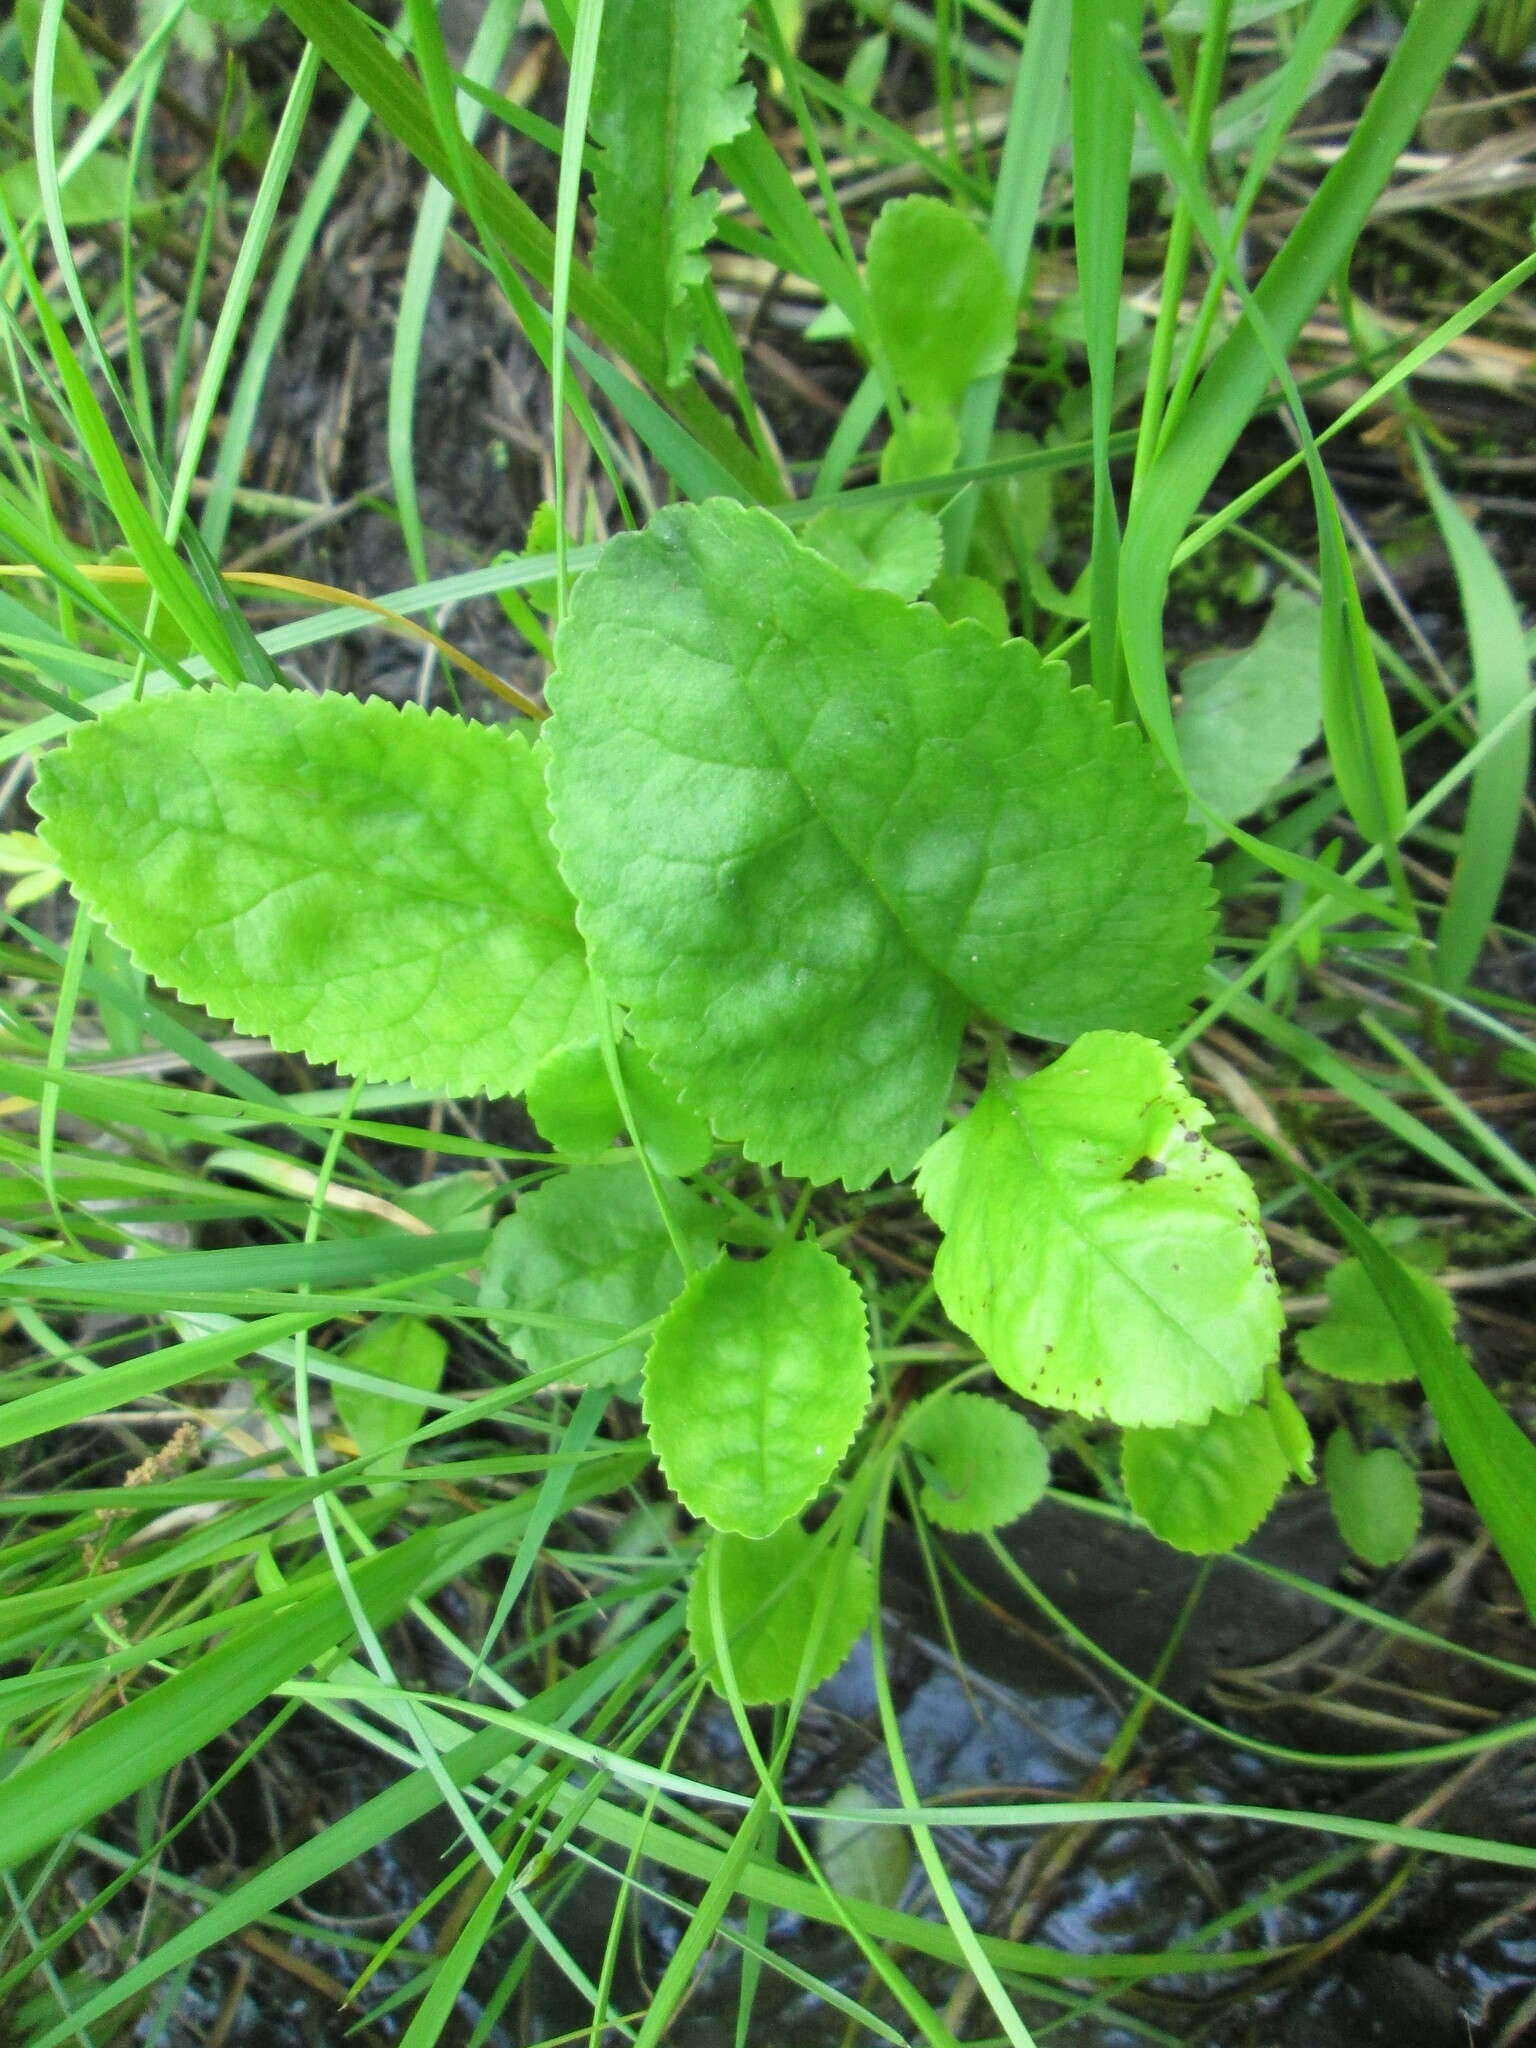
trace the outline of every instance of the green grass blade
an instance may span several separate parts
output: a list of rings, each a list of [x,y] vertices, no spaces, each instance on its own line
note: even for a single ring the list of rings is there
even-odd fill
[[[1138,39],[1145,0],[1105,0],[1101,7],[1072,9],[1073,206],[1078,278],[1089,372],[1093,453],[1093,500],[1089,609],[1091,667],[1095,688],[1110,702],[1119,699],[1117,605],[1120,528],[1107,452],[1113,419],[1134,120],[1133,100],[1123,69],[1104,65],[1104,34],[1118,29],[1129,41]]]
[[[1521,818],[1532,762],[1529,724],[1518,724],[1484,758],[1474,774],[1449,898],[1441,915],[1434,958],[1436,980],[1449,991],[1461,991],[1470,978],[1502,898]],[[1531,689],[1530,658],[1525,650],[1521,617],[1510,587],[1482,536],[1438,478],[1421,437],[1413,436],[1415,458],[1457,578],[1468,635],[1479,726],[1484,733],[1527,697]]]
[[[1276,346],[1287,351],[1351,254],[1380,191],[1471,26],[1480,0],[1438,0],[1416,8],[1348,144],[1253,294]],[[1272,372],[1270,348],[1250,319],[1225,341],[1196,388],[1178,427],[1148,473],[1144,494],[1127,523],[1121,563],[1121,627],[1126,658],[1137,700],[1156,732],[1165,726],[1166,690],[1162,643],[1163,606],[1172,557],[1201,500],[1263,398]]]

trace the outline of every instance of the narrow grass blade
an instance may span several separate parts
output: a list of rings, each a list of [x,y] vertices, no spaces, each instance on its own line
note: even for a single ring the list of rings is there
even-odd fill
[[[1484,758],[1474,774],[1449,898],[1441,915],[1434,959],[1435,979],[1454,993],[1466,987],[1502,898],[1521,818],[1531,767],[1530,724],[1518,722]],[[1510,587],[1482,536],[1439,480],[1421,438],[1414,435],[1414,454],[1455,572],[1468,633],[1479,728],[1486,733],[1531,691],[1531,662],[1525,647],[1521,617]]]

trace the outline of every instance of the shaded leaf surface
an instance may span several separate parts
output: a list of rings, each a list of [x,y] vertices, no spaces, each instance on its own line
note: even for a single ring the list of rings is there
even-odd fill
[[[1026,1079],[994,1078],[969,1117],[932,1147],[919,1172],[917,1191],[944,1236],[934,1270],[945,1311],[981,1346],[1000,1378],[1033,1400],[1134,1426],[1166,1426],[1243,1408],[1260,1393],[1264,1369],[1278,1351],[1282,1312],[1252,1185],[1238,1164],[1200,1137],[1211,1115],[1185,1088],[1163,1048],[1128,1034],[1096,1032],[1081,1039],[1049,1067]]]
[[[1180,680],[1184,701],[1176,722],[1180,755],[1193,788],[1221,817],[1239,822],[1265,803],[1321,730],[1320,627],[1317,605],[1297,591],[1282,586],[1260,635],[1247,650],[1188,664]]]
[[[941,557],[942,537],[938,517],[913,503],[890,506],[833,506],[809,521],[804,531],[804,541],[856,582],[888,591],[909,602],[921,596],[937,574]]]
[[[1361,1452],[1347,1427],[1340,1426],[1330,1436],[1324,1456],[1324,1474],[1339,1531],[1354,1553],[1379,1569],[1395,1563],[1410,1549],[1418,1533],[1422,1506],[1416,1473],[1400,1452],[1388,1445]]]
[[[588,1385],[618,1384],[635,1377],[643,1362],[647,1339],[641,1336],[584,1365],[577,1361],[652,1322],[668,1308],[683,1286],[683,1271],[640,1162],[632,1158],[611,1166],[578,1167],[556,1176],[522,1198],[493,1234],[480,1297],[483,1308],[507,1311],[512,1340],[533,1371],[570,1368],[573,1377]],[[679,1183],[663,1183],[663,1190],[681,1232],[701,1264],[713,1256],[717,1243],[708,1207]],[[517,1311],[570,1321],[567,1326],[517,1320]]]
[[[1226,1552],[1253,1535],[1284,1488],[1290,1467],[1272,1418],[1263,1406],[1250,1406],[1235,1414],[1215,1414],[1202,1424],[1126,1431],[1123,1442],[1122,1475],[1131,1504],[1155,1535],[1177,1549],[1202,1555]]]
[[[688,1601],[688,1628],[694,1654],[719,1692],[725,1691],[710,1603],[710,1578],[714,1574],[735,1687],[747,1704],[771,1704],[793,1696],[809,1648],[806,1686],[819,1684],[839,1668],[869,1621],[873,1608],[874,1580],[866,1559],[855,1550],[818,1545],[793,1521],[758,1542],[732,1534],[716,1534],[698,1562]]]
[[[869,1401],[871,1372],[863,1301],[856,1283],[835,1258],[812,1243],[784,1244],[758,1263],[723,1260],[695,1275],[658,1328],[645,1364],[644,1414],[666,1478],[688,1510],[718,1528],[753,1538],[765,1538],[810,1500],[833,1473],[861,1423]]]
[[[405,1468],[404,1450],[394,1450],[419,1427],[426,1410],[421,1402],[410,1399],[411,1392],[434,1392],[440,1385],[448,1354],[446,1341],[432,1325],[412,1316],[388,1315],[376,1318],[343,1354],[343,1363],[378,1378],[399,1384],[401,1397],[393,1398],[336,1382],[333,1390],[337,1412],[361,1453],[384,1452],[369,1470],[375,1479],[392,1476]]]
[[[540,766],[522,736],[384,702],[247,688],[153,699],[81,727],[41,764],[37,797],[45,838],[83,903],[152,975],[242,1029],[371,1081],[406,1080],[452,1093],[517,1093],[542,1056],[590,1022],[589,978],[569,896],[553,862]]]
[[[765,513],[718,502],[663,512],[643,534],[618,538],[583,580],[559,640],[548,745],[556,839],[600,976],[659,1071],[755,1159],[822,1181],[907,1173],[939,1124],[966,1019],[981,1011],[1016,1029],[1059,1039],[1100,1024],[1159,1032],[1185,1010],[1209,947],[1208,883],[1178,793],[1146,744],[1020,640],[997,646],[981,628],[855,585]]]

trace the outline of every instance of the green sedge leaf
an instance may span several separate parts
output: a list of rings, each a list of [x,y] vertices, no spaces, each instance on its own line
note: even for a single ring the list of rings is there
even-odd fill
[[[1125,1431],[1121,1472],[1131,1505],[1155,1535],[1177,1549],[1198,1554],[1228,1552],[1255,1532],[1283,1490],[1289,1468],[1272,1419],[1266,1408],[1254,1405],[1233,1414],[1214,1414],[1205,1423]]]
[[[1165,1049],[1129,1034],[1096,1031],[1080,1039],[1052,1065],[1027,1079],[995,1078],[968,1118],[931,1148],[918,1173],[918,1195],[944,1235],[933,1274],[950,1319],[976,1339],[1002,1380],[1029,1399],[1138,1427],[1204,1422],[1214,1410],[1234,1413],[1259,1396],[1265,1367],[1277,1355],[1283,1315],[1253,1187],[1237,1163],[1201,1138],[1211,1114],[1184,1087]]]
[[[1320,622],[1317,604],[1299,592],[1282,587],[1256,640],[1243,652],[1190,662],[1181,676],[1182,707],[1175,722],[1181,759],[1193,790],[1222,818],[1241,822],[1267,800],[1318,736],[1321,726]],[[1220,836],[1218,827],[1204,827],[1203,813],[1199,821],[1211,840]]]
[[[889,591],[908,602],[920,597],[938,573],[942,552],[942,531],[936,515],[911,502],[893,505],[833,506],[809,521],[803,530],[803,540],[855,582],[871,588]]]
[[[940,412],[955,409],[973,379],[1002,371],[1012,357],[1016,342],[1015,301],[998,258],[980,228],[945,201],[916,194],[886,204],[869,235],[865,282],[879,337],[904,396],[914,407]]]
[[[601,1044],[592,1037],[559,1047],[539,1065],[527,1088],[527,1106],[542,1137],[557,1151],[576,1161],[599,1159],[626,1128]],[[708,1123],[701,1115],[683,1105],[626,1037],[617,1047],[617,1058],[630,1109],[644,1147],[663,1173],[685,1177],[703,1169],[713,1149]]]
[[[641,1163],[632,1157],[610,1166],[579,1167],[555,1176],[524,1196],[494,1232],[480,1292],[481,1307],[506,1313],[507,1335],[533,1371],[566,1369],[582,1385],[614,1385],[633,1379],[641,1370],[648,1338],[641,1333],[669,1307],[683,1286],[685,1274]],[[697,1262],[707,1263],[718,1247],[709,1208],[681,1184],[660,1184],[676,1227]]]
[[[1387,1384],[1416,1377],[1416,1364],[1391,1313],[1359,1259],[1345,1259],[1329,1271],[1323,1284],[1331,1305],[1321,1322],[1297,1335],[1297,1351],[1308,1367],[1332,1377],[1360,1384]],[[1455,1326],[1456,1309],[1450,1295],[1429,1276],[1403,1265],[1404,1286],[1413,1290],[1434,1328],[1448,1337]]]
[[[377,1317],[341,1355],[345,1365],[400,1385],[401,1396],[394,1398],[336,1382],[333,1389],[337,1413],[361,1454],[382,1452],[370,1469],[373,1479],[387,1478],[405,1469],[406,1459],[402,1446],[420,1425],[426,1411],[423,1403],[409,1399],[412,1392],[435,1392],[440,1385],[448,1356],[447,1342],[432,1325],[415,1316],[389,1315]]]
[[[1355,1555],[1381,1569],[1399,1561],[1410,1549],[1419,1531],[1422,1507],[1416,1472],[1399,1451],[1387,1445],[1361,1452],[1347,1427],[1339,1426],[1330,1437],[1324,1455],[1324,1475],[1336,1521],[1343,1538]]]
[[[539,761],[521,735],[385,702],[252,688],[187,693],[138,703],[82,727],[40,765],[37,800],[43,836],[81,901],[146,970],[181,995],[250,1032],[371,1081],[410,1081],[453,1094],[520,1092],[541,1057],[592,1023],[589,978],[570,898],[553,862]]]
[[[752,104],[751,88],[739,82],[743,61],[743,0],[606,0],[588,126],[602,148],[592,193],[597,226],[593,270],[664,349],[671,381],[682,381],[690,363],[697,328],[687,296],[707,275],[702,249],[713,228],[718,196],[695,189],[711,152],[746,128]]]
[[[869,1404],[871,1373],[863,1300],[855,1281],[833,1256],[813,1244],[797,1241],[752,1264],[725,1259],[695,1275],[658,1327],[645,1364],[644,1414],[664,1475],[686,1508],[716,1528],[757,1539],[768,1536],[819,1492],[849,1447]]]
[[[939,1127],[966,1021],[980,1011],[1015,1029],[1062,1040],[1096,1024],[1160,1032],[1187,1008],[1209,949],[1209,888],[1181,797],[1150,747],[1020,640],[999,647],[975,624],[946,625],[932,609],[856,586],[764,512],[717,501],[663,512],[644,533],[617,538],[583,579],[559,638],[548,745],[556,842],[601,979],[661,1075],[754,1159],[821,1182],[906,1174]]]
[[[711,1581],[715,1585],[735,1690],[746,1704],[775,1704],[824,1681],[841,1666],[873,1614],[874,1580],[867,1560],[856,1550],[819,1543],[790,1521],[773,1534],[756,1542],[734,1534],[715,1534],[700,1557],[689,1593],[687,1615],[691,1648],[718,1692],[726,1693],[717,1634],[712,1622]]]
[[[1023,1415],[992,1398],[961,1391],[924,1402],[907,1428],[904,1439],[926,1473],[919,1503],[931,1523],[959,1533],[977,1533],[1002,1527],[1018,1519],[1038,1502],[1050,1480],[1049,1456],[1041,1436]]]

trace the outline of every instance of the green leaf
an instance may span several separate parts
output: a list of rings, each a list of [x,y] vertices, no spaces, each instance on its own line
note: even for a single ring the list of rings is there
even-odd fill
[[[981,230],[955,208],[935,198],[915,194],[886,204],[875,224],[867,247],[866,280],[872,314],[898,384],[913,407],[941,412],[954,410],[973,379],[1004,370],[1017,344],[1014,299],[998,259]]]
[[[68,744],[40,764],[37,801],[45,838],[82,902],[152,975],[238,1027],[372,1081],[405,1081],[451,1093],[518,1093],[547,1051],[591,1025],[589,977],[570,902],[549,847],[539,760],[521,735],[385,702],[250,688],[181,694],[135,704],[75,730]]]
[[[929,592],[929,601],[950,624],[963,619],[975,620],[995,641],[1002,642],[1009,637],[1010,623],[1006,605],[995,586],[978,576],[945,574],[937,578]]]
[[[528,1085],[527,1106],[541,1134],[553,1148],[575,1160],[597,1160],[626,1128],[600,1042],[592,1037],[559,1047],[540,1064]],[[687,1177],[705,1166],[713,1148],[707,1119],[681,1104],[627,1037],[620,1042],[616,1054],[632,1114],[644,1146],[662,1172]]]
[[[915,503],[906,502],[893,505],[856,506],[834,505],[808,522],[803,530],[804,541],[858,584],[892,592],[907,602],[918,598],[938,574],[943,538],[938,518]]]
[[[710,1581],[715,1580],[736,1691],[747,1704],[770,1704],[791,1698],[802,1683],[808,1690],[832,1675],[844,1661],[873,1614],[874,1580],[866,1559],[852,1548],[828,1549],[791,1521],[765,1539],[754,1541],[735,1534],[716,1534],[700,1557],[688,1598],[688,1626],[692,1651],[718,1691],[726,1690],[718,1664],[718,1639],[711,1620]]]
[[[1416,1366],[1393,1317],[1359,1259],[1345,1259],[1328,1272],[1324,1284],[1331,1306],[1321,1322],[1297,1335],[1297,1351],[1307,1365],[1334,1378],[1368,1384],[1387,1384],[1416,1377]],[[1404,1266],[1405,1283],[1416,1291],[1433,1326],[1447,1335],[1453,1330],[1457,1310],[1449,1294],[1429,1277]]]
[[[1400,1452],[1388,1445],[1360,1452],[1348,1428],[1341,1425],[1330,1437],[1324,1455],[1324,1474],[1338,1528],[1349,1548],[1366,1562],[1381,1569],[1400,1560],[1411,1547],[1418,1533],[1422,1508],[1416,1473]]]
[[[831,1476],[851,1442],[869,1403],[871,1370],[862,1297],[852,1277],[832,1255],[810,1242],[792,1242],[753,1264],[724,1259],[694,1276],[658,1328],[645,1364],[644,1413],[665,1476],[687,1510],[718,1528],[756,1539],[767,1536],[808,1502]]]
[[[1236,1412],[1258,1396],[1266,1366],[1277,1354],[1283,1316],[1252,1185],[1238,1164],[1199,1136],[1211,1115],[1183,1086],[1171,1057],[1157,1044],[1125,1034],[1096,1031],[1079,1040],[1051,1066],[1026,1079],[994,1078],[968,1118],[931,1148],[918,1173],[919,1196],[944,1235],[933,1273],[950,1318],[976,1340],[1003,1381],[1032,1400],[1138,1427],[1204,1422],[1214,1409]]]
[[[632,1157],[610,1166],[579,1167],[555,1176],[521,1199],[493,1235],[480,1295],[481,1307],[507,1313],[507,1331],[532,1370],[571,1368],[571,1377],[589,1385],[621,1384],[641,1370],[646,1346],[644,1336],[617,1345],[601,1358],[577,1367],[574,1362],[651,1324],[679,1294],[685,1275],[641,1163]],[[700,1264],[713,1257],[718,1244],[710,1210],[678,1183],[661,1183],[676,1227]],[[561,1320],[558,1325],[519,1321],[519,1311]]]
[[[1282,1454],[1295,1477],[1308,1485],[1314,1482],[1314,1446],[1310,1428],[1300,1408],[1287,1389],[1277,1365],[1272,1363],[1265,1371],[1265,1401]]]
[[[345,1364],[383,1380],[399,1383],[403,1390],[434,1392],[440,1386],[448,1354],[447,1342],[430,1323],[407,1315],[388,1315],[375,1319],[342,1354]],[[370,1469],[373,1479],[388,1478],[406,1469],[404,1443],[420,1425],[426,1408],[404,1394],[395,1399],[337,1382],[333,1390],[339,1417],[362,1455],[384,1451]]]
[[[928,1400],[917,1410],[905,1433],[905,1442],[918,1456],[925,1475],[919,1503],[930,1521],[953,1532],[976,1533],[999,1528],[1019,1518],[1038,1502],[1050,1479],[1049,1457],[1043,1439],[1024,1416],[993,1398],[961,1391]]]
[[[1290,1470],[1272,1419],[1265,1407],[1254,1405],[1233,1414],[1215,1414],[1205,1423],[1154,1429],[1128,1429],[1123,1438],[1122,1476],[1131,1505],[1155,1535],[1177,1549],[1204,1555],[1229,1551],[1254,1533],[1282,1491]]]
[[[100,87],[76,33],[66,20],[59,20],[56,30],[56,47],[52,81],[52,104],[57,111],[74,108],[86,113],[94,112],[102,98]],[[41,0],[16,0],[15,18],[28,68],[35,69],[37,42],[42,10]]]
[[[1185,1010],[1209,949],[1208,885],[1179,792],[1148,746],[1021,640],[997,647],[980,628],[854,585],[766,513],[718,502],[664,511],[643,534],[619,537],[583,579],[559,639],[548,741],[555,836],[599,975],[661,1074],[752,1158],[821,1181],[906,1174],[939,1125],[966,1021],[978,1011],[1035,1036],[1066,1039],[1095,1024],[1160,1032]]]
[[[752,101],[751,87],[738,83],[743,63],[743,0],[606,0],[589,124],[602,148],[593,193],[597,227],[593,270],[664,349],[670,379],[679,383],[689,368],[697,328],[687,294],[708,275],[701,251],[714,225],[717,195],[694,190],[712,149],[733,139],[748,125]]]
[[[1317,738],[1321,727],[1320,662],[1320,620],[1315,602],[1286,586],[1276,594],[1269,617],[1252,645],[1240,653],[1189,663],[1182,675],[1183,706],[1175,722],[1180,751],[1193,791],[1223,818],[1240,822],[1264,803]],[[1220,838],[1219,828],[1210,827],[1208,839]]]
[[[904,422],[893,430],[881,452],[879,477],[882,485],[923,480],[935,476],[942,476],[954,467],[959,445],[959,428],[953,416],[947,412],[929,413],[918,411],[909,414]]]
[[[838,1898],[865,1899],[890,1908],[899,1905],[914,1860],[910,1837],[903,1829],[885,1824],[839,1818],[841,1809],[868,1809],[873,1802],[870,1793],[854,1779],[839,1786],[828,1800],[817,1828],[818,1861],[823,1876]]]
[[[75,168],[59,191],[62,213],[66,226],[83,228],[143,218],[159,210],[163,202],[135,195],[130,160],[116,152],[99,149]],[[41,214],[42,198],[36,163],[22,160],[0,171],[0,194],[19,222]]]

